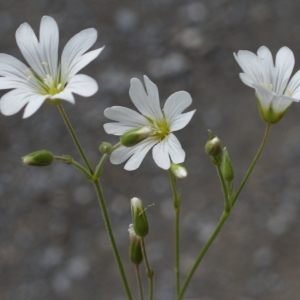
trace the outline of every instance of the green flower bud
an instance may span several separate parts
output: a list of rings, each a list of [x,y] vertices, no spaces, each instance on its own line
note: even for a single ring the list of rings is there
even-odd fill
[[[110,155],[113,151],[113,146],[108,142],[103,142],[99,147],[99,149],[102,154],[106,154]]]
[[[22,157],[22,162],[24,165],[39,166],[47,166],[52,164],[54,157],[52,153],[46,150],[40,150],[26,155]]]
[[[217,166],[218,166],[221,164],[222,158],[222,148],[220,139],[216,136],[209,130],[209,136],[210,140],[206,143],[205,148],[206,153],[210,156],[212,162]]]
[[[123,146],[127,147],[131,147],[137,144],[148,137],[149,137],[152,132],[150,128],[146,126],[142,126],[144,127],[135,128],[130,130],[126,132],[120,137],[120,141]]]
[[[147,236],[149,230],[148,223],[144,207],[143,206],[142,201],[138,198],[135,197],[131,199],[131,208],[133,224],[135,232],[139,237],[143,237]]]
[[[234,170],[230,160],[228,152],[226,148],[226,146],[223,151],[223,157],[221,166],[221,170],[224,178],[228,183],[232,182],[234,178]]]
[[[130,224],[129,227],[128,231],[129,231],[130,242],[129,253],[130,260],[131,260],[133,264],[138,265],[143,261],[143,255],[142,250],[140,237],[137,236],[135,232],[133,224]]]
[[[171,165],[170,170],[175,177],[181,179],[179,178],[183,178],[187,177],[187,173],[188,174],[186,169],[184,165],[182,164],[176,164],[172,162]]]

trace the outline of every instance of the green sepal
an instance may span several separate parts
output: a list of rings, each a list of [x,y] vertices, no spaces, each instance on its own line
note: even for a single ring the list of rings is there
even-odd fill
[[[255,95],[257,102],[260,115],[262,119],[266,122],[270,124],[274,124],[278,123],[285,114],[291,105],[292,103],[284,110],[283,111],[279,113],[274,111],[274,110],[271,103],[270,107],[267,110],[263,108],[262,109],[261,103],[256,93]]]

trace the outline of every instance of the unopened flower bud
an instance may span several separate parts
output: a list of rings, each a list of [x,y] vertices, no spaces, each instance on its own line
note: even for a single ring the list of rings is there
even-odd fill
[[[120,137],[120,141],[123,146],[127,147],[131,147],[137,144],[148,137],[149,137],[152,132],[150,128],[146,126],[142,126],[144,127],[135,128],[130,130],[126,132]]]
[[[26,155],[22,157],[22,161],[24,165],[39,166],[47,166],[52,164],[54,157],[52,153],[46,150],[40,150]]]
[[[131,208],[133,224],[135,232],[139,237],[143,237],[147,236],[149,230],[148,223],[144,207],[143,206],[142,201],[138,198],[135,197],[131,199]]]
[[[133,224],[130,224],[129,227],[128,232],[129,230],[130,243],[129,252],[130,260],[131,260],[133,264],[138,265],[143,261],[143,257],[141,243],[140,237],[137,236],[135,232]]]
[[[226,148],[226,146],[223,151],[223,157],[221,166],[221,170],[224,178],[228,183],[232,182],[234,178],[234,170],[230,160],[228,152]]]
[[[221,164],[222,158],[222,148],[220,139],[216,136],[209,130],[209,136],[210,140],[206,143],[205,148],[206,153],[209,155],[213,163],[214,164],[218,166]]]
[[[99,147],[99,149],[102,154],[106,154],[110,155],[113,151],[113,146],[108,142],[103,142]]]
[[[171,165],[170,170],[175,177],[181,179],[179,178],[183,178],[187,177],[187,173],[188,174],[186,169],[184,165],[182,164],[176,164],[172,162]]]

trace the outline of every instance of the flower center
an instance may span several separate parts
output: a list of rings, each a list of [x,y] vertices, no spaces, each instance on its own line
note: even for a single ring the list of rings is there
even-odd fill
[[[55,77],[52,75],[49,66],[50,65],[46,62],[42,62],[41,64],[44,70],[44,74],[46,74],[44,78],[40,76],[34,71],[30,69],[25,70],[25,72],[28,76],[26,81],[29,81],[36,87],[40,94],[44,95],[51,94],[49,95],[54,95],[59,93],[64,90],[66,83],[64,83],[61,75],[61,71],[60,66],[57,73]]]
[[[166,119],[164,118],[165,119],[153,121],[153,123],[151,127],[153,132],[153,136],[160,140],[161,141],[167,136],[170,134],[170,128],[168,123]]]

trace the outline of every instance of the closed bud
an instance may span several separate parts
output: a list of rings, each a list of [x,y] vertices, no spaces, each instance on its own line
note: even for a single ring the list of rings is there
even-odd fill
[[[206,143],[205,148],[206,153],[209,155],[212,161],[216,166],[220,166],[222,159],[222,148],[220,139],[216,136],[209,130],[209,141]]]
[[[179,178],[183,178],[187,177],[187,173],[188,174],[186,169],[184,165],[182,164],[176,164],[172,162],[171,165],[170,170],[175,177],[181,179]]]
[[[47,166],[52,164],[54,157],[52,153],[46,150],[40,150],[26,155],[22,157],[22,162],[24,165],[39,166]]]
[[[149,230],[148,223],[144,207],[143,206],[142,201],[138,198],[135,197],[131,199],[131,208],[133,224],[136,235],[140,237],[144,237],[147,236]]]
[[[102,154],[106,154],[110,155],[113,151],[113,146],[108,142],[103,142],[99,147],[99,149]]]
[[[234,170],[230,160],[228,152],[226,148],[226,146],[223,151],[223,157],[221,166],[221,170],[224,178],[228,183],[232,182],[234,178]]]
[[[138,265],[143,261],[143,255],[142,250],[140,237],[137,236],[135,232],[133,224],[130,224],[129,227],[128,231],[129,231],[130,242],[129,253],[130,260],[131,260],[133,264]]]
[[[135,128],[130,130],[126,132],[120,137],[120,141],[123,146],[127,147],[131,147],[137,144],[148,137],[149,137],[152,132],[150,128],[146,126],[142,126],[144,127]]]

